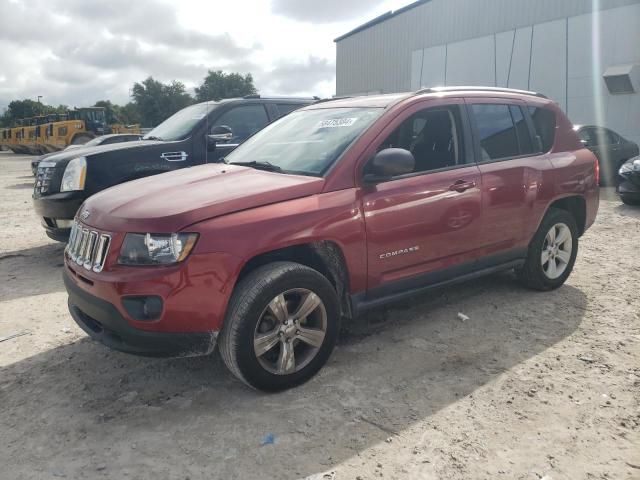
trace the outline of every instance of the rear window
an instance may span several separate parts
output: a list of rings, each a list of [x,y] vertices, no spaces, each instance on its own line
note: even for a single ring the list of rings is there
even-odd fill
[[[520,154],[518,139],[515,125],[508,105],[492,104],[474,104],[472,108],[479,136],[481,157],[480,161],[484,162],[519,156]]]
[[[556,119],[555,112],[545,108],[529,106],[528,109],[533,122],[536,134],[540,141],[542,152],[546,152],[550,151],[554,143],[555,137]]]
[[[531,137],[530,131],[526,121],[522,110],[520,106],[511,106],[510,109],[514,123],[515,123],[518,140],[521,154],[533,154],[535,151]]]
[[[283,104],[279,103],[278,102],[277,107],[279,113],[279,117],[287,114],[291,112],[304,106],[303,104]]]

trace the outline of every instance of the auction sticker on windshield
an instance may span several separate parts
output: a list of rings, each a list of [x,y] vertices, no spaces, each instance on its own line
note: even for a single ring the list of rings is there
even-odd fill
[[[328,119],[320,121],[317,128],[328,128],[345,127],[349,127],[353,125],[357,120],[357,118],[342,118],[338,119]]]

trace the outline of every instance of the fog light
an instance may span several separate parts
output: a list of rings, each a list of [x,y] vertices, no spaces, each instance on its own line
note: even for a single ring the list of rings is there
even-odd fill
[[[141,321],[150,321],[158,319],[161,316],[163,308],[163,302],[161,298],[157,296],[140,296],[136,297],[126,297],[122,299],[122,304],[129,315],[136,320]]]

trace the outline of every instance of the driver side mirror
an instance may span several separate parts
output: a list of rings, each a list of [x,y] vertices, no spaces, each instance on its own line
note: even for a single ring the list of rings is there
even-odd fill
[[[213,150],[218,142],[222,143],[227,142],[233,139],[233,132],[231,128],[224,125],[214,127],[209,135],[207,135],[207,146],[209,150]]]
[[[413,173],[415,168],[415,159],[412,153],[406,149],[396,148],[387,148],[377,153],[373,158],[364,177],[365,183],[372,184],[388,181],[397,176]]]

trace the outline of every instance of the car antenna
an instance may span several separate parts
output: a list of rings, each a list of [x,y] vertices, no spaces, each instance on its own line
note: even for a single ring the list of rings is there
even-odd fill
[[[205,140],[204,144],[205,148],[205,164],[208,164],[208,139],[209,129],[208,125],[209,111],[208,106],[209,108],[209,102],[207,99],[206,103],[205,112]]]

